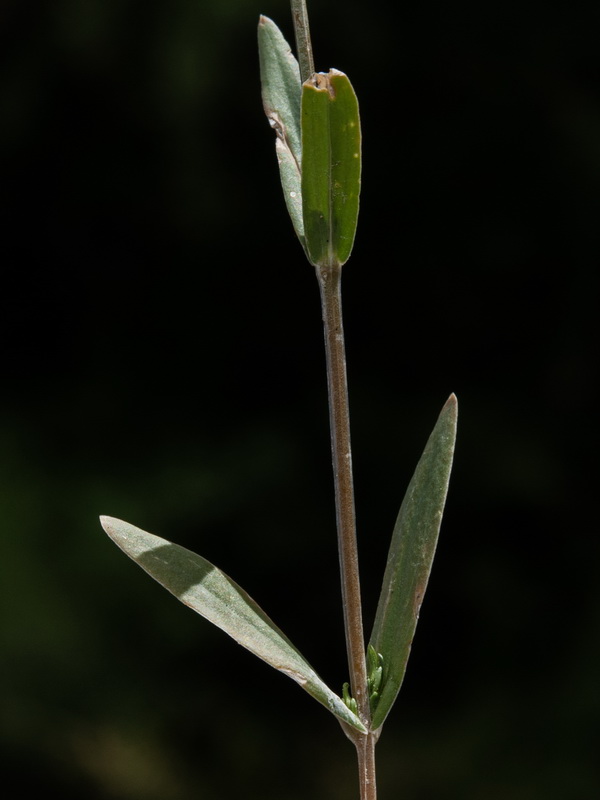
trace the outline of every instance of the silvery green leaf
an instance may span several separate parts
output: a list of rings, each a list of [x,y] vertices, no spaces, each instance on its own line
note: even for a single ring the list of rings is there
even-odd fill
[[[403,680],[414,634],[433,561],[448,487],[456,437],[457,411],[456,397],[452,394],[444,406],[415,471],[404,498],[393,533],[380,597],[370,644],[375,652],[381,656],[383,671],[376,700],[373,704],[372,725],[374,730],[381,726],[396,698]]]
[[[297,235],[304,247],[304,228],[302,212],[301,179],[301,166],[302,154],[300,112],[302,90],[298,63],[280,30],[271,19],[261,15],[258,27],[258,40],[263,107],[270,124],[276,132],[276,149],[285,201]]]
[[[240,644],[269,664],[290,677],[341,720],[362,732],[367,732],[359,719],[321,679],[290,641],[246,592],[213,564],[191,551],[115,518],[101,516],[101,523],[107,534],[122,550],[183,603],[223,630]]]

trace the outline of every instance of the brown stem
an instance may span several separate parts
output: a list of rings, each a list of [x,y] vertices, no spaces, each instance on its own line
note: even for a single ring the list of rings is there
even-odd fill
[[[358,761],[360,793],[361,800],[377,800],[376,779],[375,752],[375,746],[377,739],[376,735],[370,731],[369,735],[357,737],[355,743],[357,751]]]
[[[304,82],[310,78],[315,71],[309,25],[308,14],[306,4],[306,0],[291,0],[291,7],[294,26],[295,31],[296,45],[301,76],[301,81]]]
[[[357,703],[359,716],[368,729],[370,725],[370,713],[365,659],[355,518],[346,363],[341,300],[341,267],[336,264],[316,267],[320,287],[326,352],[330,419],[338,540],[345,628],[351,690]]]
[[[338,264],[331,266],[320,266],[316,268],[320,289],[325,339],[336,512],[345,629],[352,696],[357,701],[358,715],[369,731],[367,736],[345,726],[345,730],[355,745],[357,752],[361,800],[376,800],[375,744],[378,737],[369,730],[371,720],[366,671],[359,576],[351,450],[349,408],[341,298],[341,268]]]

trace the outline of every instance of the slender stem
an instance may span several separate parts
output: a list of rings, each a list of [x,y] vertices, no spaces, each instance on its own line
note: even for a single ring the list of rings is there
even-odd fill
[[[332,451],[335,491],[337,530],[347,651],[352,695],[357,702],[358,714],[369,731],[371,720],[366,669],[356,534],[356,524],[354,500],[346,362],[341,299],[341,266],[335,264],[315,267],[320,288],[325,340]],[[376,800],[375,744],[378,737],[370,731],[366,736],[345,729],[357,748],[360,794],[361,800]]]
[[[291,9],[294,24],[296,43],[302,83],[308,80],[315,71],[310,33],[306,0],[291,0]]]
[[[347,650],[352,694],[356,701],[361,719],[369,727],[370,713],[366,671],[360,590],[354,501],[346,363],[341,300],[341,266],[329,266],[316,267],[320,287],[325,340],[333,465],[340,565]]]
[[[371,731],[371,717],[367,678],[357,546],[348,395],[341,295],[341,265],[334,263],[315,267],[320,289],[325,342],[336,515],[345,633],[352,696],[356,700],[359,717],[369,732],[364,736],[344,724],[344,729],[357,749],[360,795],[361,800],[377,800],[376,781],[375,746],[378,736]],[[315,74],[306,0],[290,0],[302,83]]]
[[[370,732],[367,736],[360,737],[355,743],[357,751],[358,759],[360,794],[361,800],[377,800],[376,777],[375,752],[375,746],[377,739],[376,735]]]

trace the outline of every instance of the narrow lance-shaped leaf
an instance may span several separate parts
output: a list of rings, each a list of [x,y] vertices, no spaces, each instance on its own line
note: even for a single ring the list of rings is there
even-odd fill
[[[263,106],[267,117],[277,136],[276,149],[285,201],[297,235],[304,247],[304,227],[302,213],[301,182],[301,162],[302,158],[300,110],[301,106],[301,83],[299,65],[282,33],[272,20],[262,15],[259,20],[258,35],[260,70]]]
[[[302,86],[302,196],[305,242],[309,259],[315,266],[342,265],[349,259],[354,240],[358,215],[361,172],[361,136],[358,103],[354,90],[347,76],[333,68],[328,74],[316,73]]]
[[[450,477],[456,435],[457,401],[452,394],[444,407],[418,464],[403,501],[394,530],[370,644],[382,659],[383,675],[376,697],[372,702],[372,725],[375,730],[381,726],[396,698],[403,680],[414,634],[433,561]]]
[[[121,549],[182,602],[220,628],[242,645],[266,662],[290,677],[341,720],[362,732],[367,732],[359,719],[323,681],[290,641],[248,594],[231,579],[211,563],[189,550],[117,519],[102,515],[101,522],[104,530]]]

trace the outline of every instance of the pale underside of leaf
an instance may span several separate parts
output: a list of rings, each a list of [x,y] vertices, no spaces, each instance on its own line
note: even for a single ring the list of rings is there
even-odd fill
[[[436,547],[448,488],[456,438],[457,404],[455,396],[451,396],[443,408],[406,492],[393,533],[380,597],[370,643],[383,659],[383,676],[381,692],[372,714],[372,725],[375,730],[382,725],[396,698],[403,680],[420,609],[428,582]]]
[[[269,664],[290,677],[341,720],[360,731],[366,730],[358,718],[324,682],[289,640],[245,591],[224,573],[207,560],[187,549],[114,518],[101,516],[101,523],[107,534],[122,550],[183,603],[220,628],[240,644]]]
[[[303,216],[301,188],[301,175],[298,163],[284,140],[278,136],[276,143],[276,152],[280,173],[280,178],[284,195],[285,203],[296,233],[303,247],[305,239]]]
[[[262,97],[265,113],[276,134],[276,149],[285,201],[297,235],[304,247],[304,226],[302,214],[301,183],[301,166],[302,154],[300,112],[301,96],[301,85],[299,65],[283,35],[274,22],[267,17],[261,16],[259,21],[258,36]]]

